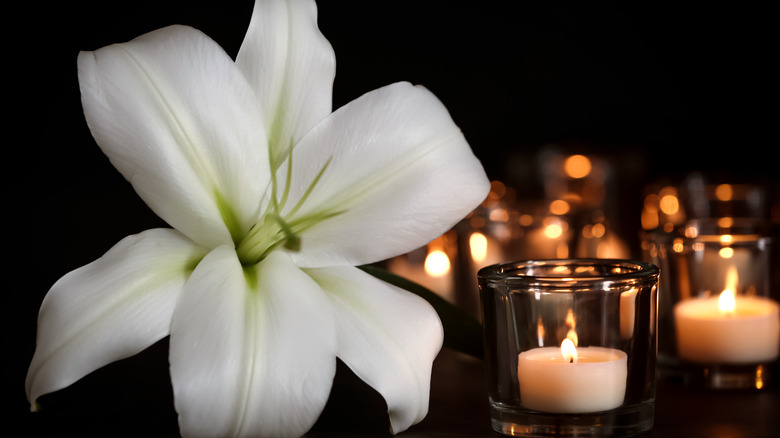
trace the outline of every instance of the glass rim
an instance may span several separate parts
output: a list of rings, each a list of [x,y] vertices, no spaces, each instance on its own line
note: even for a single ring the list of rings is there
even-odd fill
[[[751,241],[769,243],[773,243],[773,237],[770,229],[771,225],[767,220],[756,218],[734,217],[713,217],[711,218],[693,218],[675,226],[670,230],[659,228],[640,230],[640,238],[649,241],[670,241],[676,239],[683,239],[687,241],[707,241],[719,239],[726,235],[741,241]]]
[[[625,259],[573,258],[565,259],[533,259],[512,261],[490,265],[480,269],[477,274],[480,283],[487,282],[492,284],[501,283],[511,287],[527,287],[560,289],[591,289],[596,290],[651,281],[657,281],[660,271],[656,265],[647,262]]]

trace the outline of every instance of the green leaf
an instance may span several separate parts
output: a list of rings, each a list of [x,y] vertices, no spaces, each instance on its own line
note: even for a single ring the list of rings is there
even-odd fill
[[[374,265],[364,265],[359,268],[379,279],[418,295],[430,303],[438,314],[444,329],[444,346],[479,359],[483,359],[483,341],[481,324],[462,309],[452,304],[430,290],[416,283]]]

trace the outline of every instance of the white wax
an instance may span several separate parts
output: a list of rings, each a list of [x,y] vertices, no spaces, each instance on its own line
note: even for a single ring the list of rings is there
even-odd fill
[[[776,359],[780,351],[780,305],[769,298],[736,296],[734,313],[728,314],[718,309],[718,296],[710,298],[684,300],[674,306],[678,355],[685,360],[702,363],[747,364],[766,362]]]
[[[542,347],[523,352],[518,355],[518,374],[521,402],[527,408],[544,412],[561,413],[583,413],[603,411],[619,407],[623,402],[626,388],[627,372],[627,356],[625,352],[614,349],[598,347],[589,347],[577,348],[577,363],[570,363],[563,358],[559,347]]]

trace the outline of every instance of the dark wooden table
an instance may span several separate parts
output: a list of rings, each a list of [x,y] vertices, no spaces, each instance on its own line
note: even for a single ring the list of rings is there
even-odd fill
[[[168,382],[166,362],[167,343],[162,342],[137,357],[125,360],[94,373],[72,387],[48,397],[49,411],[25,415],[24,436],[111,436],[174,437],[178,435]],[[780,436],[780,386],[777,382],[760,391],[727,391],[693,390],[673,381],[660,380],[657,386],[655,427],[641,438],[767,438]],[[482,361],[444,348],[434,364],[429,414],[424,420],[398,436],[409,438],[480,437],[498,437],[503,436],[491,430]],[[380,396],[352,375],[344,366],[340,365],[330,400],[318,422],[307,437],[358,437],[389,436],[386,408]]]
[[[780,437],[780,386],[777,382],[760,391],[747,391],[737,390],[719,391],[689,388],[673,380],[661,379],[657,385],[656,411],[654,428],[640,438],[759,438]],[[408,438],[441,437],[502,437],[490,428],[488,403],[482,361],[444,349],[434,364],[429,415],[421,422],[399,436]],[[361,436],[381,435],[382,431],[364,430],[360,433],[345,433],[344,429],[333,428],[311,432],[310,437]]]

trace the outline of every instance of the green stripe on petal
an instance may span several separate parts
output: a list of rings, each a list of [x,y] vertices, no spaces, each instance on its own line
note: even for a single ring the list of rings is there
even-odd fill
[[[176,308],[171,326],[170,369],[181,433],[185,436],[229,436],[276,437],[301,436],[315,423],[328,399],[336,367],[336,346],[333,317],[329,303],[318,285],[292,263],[286,254],[276,251],[256,266],[242,267],[232,247],[222,246],[210,252],[198,266],[187,285]]]

